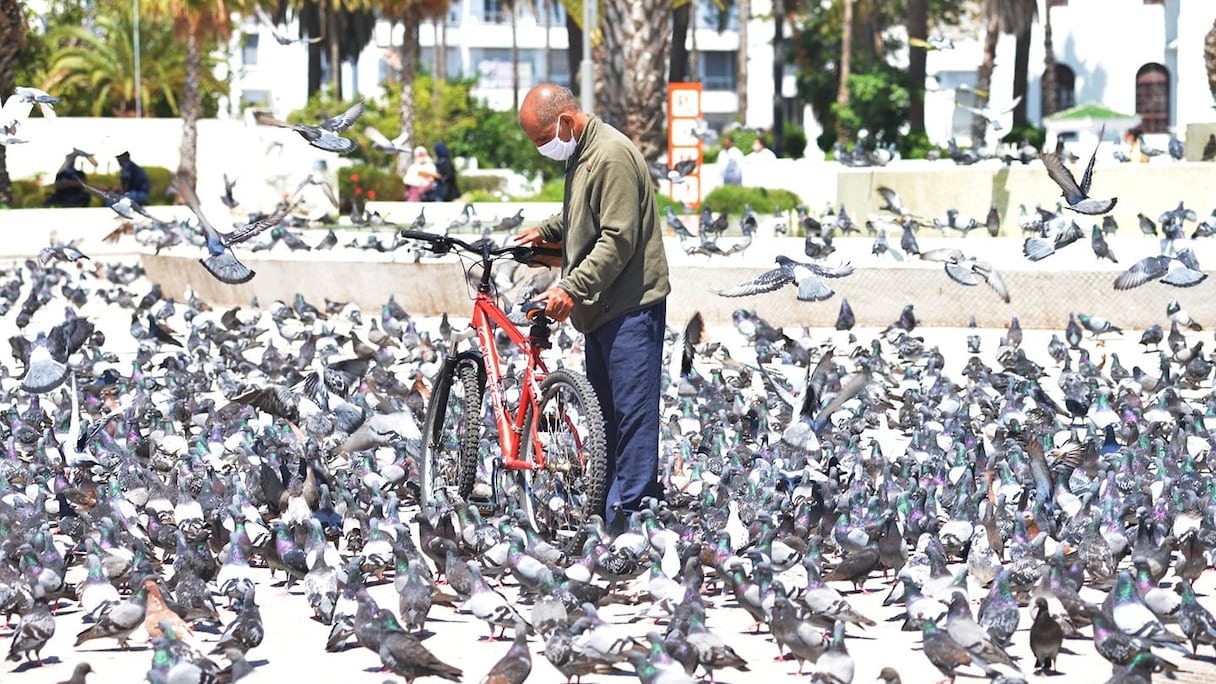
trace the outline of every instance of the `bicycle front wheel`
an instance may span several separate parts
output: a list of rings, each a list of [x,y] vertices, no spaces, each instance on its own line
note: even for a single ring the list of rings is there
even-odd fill
[[[480,418],[482,391],[479,362],[473,357],[461,357],[452,364],[445,364],[435,384],[425,418],[421,456],[421,495],[423,504],[431,502],[441,490],[467,501],[474,487],[481,430]]]
[[[605,430],[602,413],[595,392],[586,378],[563,368],[551,372],[541,384],[539,397],[528,418],[523,457],[533,464],[534,470],[524,471],[530,481],[531,517],[538,528],[567,553],[579,553],[586,536],[585,525],[591,515],[603,515],[607,489],[607,460]]]

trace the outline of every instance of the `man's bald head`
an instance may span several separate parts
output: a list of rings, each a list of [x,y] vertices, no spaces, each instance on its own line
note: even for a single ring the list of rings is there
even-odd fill
[[[519,120],[522,129],[535,143],[542,144],[553,137],[559,116],[563,114],[576,114],[582,111],[577,100],[569,89],[556,84],[546,83],[535,86],[527,93],[520,107]]]

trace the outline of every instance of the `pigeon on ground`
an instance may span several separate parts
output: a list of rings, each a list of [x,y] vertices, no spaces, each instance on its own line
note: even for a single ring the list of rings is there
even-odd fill
[[[23,616],[13,635],[7,660],[19,661],[23,654],[28,661],[36,659],[40,667],[43,663],[40,653],[55,633],[55,621],[46,599],[38,599],[30,610]]]
[[[958,248],[938,248],[922,252],[920,256],[922,260],[942,262],[948,276],[957,283],[967,286],[976,286],[982,279],[1005,302],[1010,302],[1010,294],[999,273],[987,262],[978,260],[974,257],[968,257]]]
[[[349,128],[364,112],[364,103],[360,101],[341,114],[325,121],[319,125],[293,124],[279,120],[266,113],[259,113],[254,116],[258,124],[292,129],[298,133],[314,147],[322,150],[344,154],[353,151],[358,145],[352,140],[338,135]]]
[[[1051,614],[1045,597],[1037,597],[1035,601],[1034,610],[1036,611],[1030,631],[1030,646],[1035,658],[1035,670],[1047,673],[1055,672],[1054,666],[1056,658],[1060,652],[1064,635],[1063,630],[1059,624]]]
[[[828,278],[838,278],[850,275],[854,270],[851,265],[827,266],[811,262],[798,262],[779,254],[776,258],[779,267],[763,273],[750,281],[746,281],[730,289],[718,291],[719,296],[728,297],[738,297],[771,292],[790,284],[796,284],[798,289],[797,298],[802,301],[822,301],[831,297],[835,292],[816,276]]]
[[[1061,189],[1068,209],[1079,213],[1094,215],[1106,214],[1114,208],[1118,198],[1100,199],[1092,199],[1089,194],[1099,141],[1090,159],[1080,183],[1077,182],[1060,157],[1053,152],[1042,154],[1041,158],[1051,178]],[[1104,125],[1099,136],[1100,142],[1104,131]]]
[[[1115,263],[1119,262],[1111,250],[1106,239],[1106,233],[1096,224],[1092,227],[1091,238],[1091,248],[1096,258],[1101,259],[1107,259]]]

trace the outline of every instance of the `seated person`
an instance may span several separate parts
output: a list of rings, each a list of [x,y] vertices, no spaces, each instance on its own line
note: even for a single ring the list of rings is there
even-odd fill
[[[149,201],[150,184],[146,172],[138,165],[131,160],[128,152],[124,151],[116,156],[121,168],[121,193],[140,205],[145,205]]]
[[[49,207],[85,207],[89,205],[91,197],[89,192],[82,184],[87,182],[87,177],[83,170],[76,168],[75,161],[78,156],[88,156],[75,149],[66,156],[63,164],[55,175],[53,193],[46,198],[45,205]]]
[[[424,201],[424,195],[431,191],[440,177],[435,164],[431,158],[426,148],[418,145],[414,150],[414,160],[407,168],[403,180],[406,190],[406,200],[413,202]]]

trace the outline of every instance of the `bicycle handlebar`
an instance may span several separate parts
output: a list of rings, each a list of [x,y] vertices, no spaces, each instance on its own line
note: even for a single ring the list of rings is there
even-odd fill
[[[399,233],[400,237],[422,241],[430,244],[435,252],[447,252],[453,247],[458,247],[465,251],[486,258],[510,254],[513,259],[522,263],[528,263],[539,257],[561,257],[562,253],[560,249],[551,248],[510,245],[492,249],[488,249],[483,245],[472,244],[459,238],[406,229],[402,229]]]

